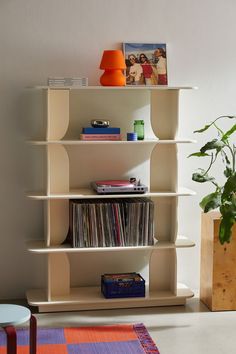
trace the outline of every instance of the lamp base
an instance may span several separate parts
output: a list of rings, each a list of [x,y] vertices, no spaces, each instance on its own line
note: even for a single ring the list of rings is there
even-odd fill
[[[124,75],[120,69],[115,69],[117,70],[105,70],[103,74],[100,79],[100,82],[102,86],[125,86],[126,83],[126,79]]]

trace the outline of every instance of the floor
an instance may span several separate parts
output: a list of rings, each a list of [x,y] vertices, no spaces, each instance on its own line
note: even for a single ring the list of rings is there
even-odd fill
[[[211,312],[196,298],[188,299],[186,306],[180,306],[156,308],[147,308],[115,310],[103,310],[91,311],[69,312],[36,314],[38,322],[38,326],[79,326],[98,325],[120,323],[144,323],[153,339],[157,345],[161,354],[232,354],[236,353],[235,342],[236,318],[236,312],[231,311],[225,312]]]

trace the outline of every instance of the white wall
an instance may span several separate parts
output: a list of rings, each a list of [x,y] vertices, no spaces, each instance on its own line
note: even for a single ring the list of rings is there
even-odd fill
[[[23,298],[26,288],[39,287],[44,283],[45,268],[43,259],[39,256],[33,256],[26,251],[25,240],[31,238],[40,238],[42,231],[42,208],[37,202],[26,200],[24,192],[31,185],[32,173],[28,161],[27,148],[23,141],[25,132],[24,119],[20,105],[22,88],[29,85],[46,84],[47,76],[87,76],[90,84],[97,84],[101,73],[98,68],[103,50],[120,48],[122,42],[168,42],[169,66],[169,80],[171,85],[198,85],[199,90],[183,94],[183,106],[181,110],[180,136],[193,138],[192,131],[221,114],[234,114],[236,110],[235,90],[236,76],[235,16],[236,4],[234,0],[206,0],[202,2],[191,0],[99,0],[20,0],[0,0],[0,106],[1,114],[0,125],[1,163],[0,182],[1,224],[0,235],[1,239],[0,256],[0,298]],[[199,283],[199,258],[200,214],[198,202],[207,190],[207,186],[200,186],[191,182],[191,175],[197,160],[186,159],[187,155],[195,150],[203,141],[200,136],[198,146],[180,147],[183,157],[180,158],[180,183],[197,191],[198,195],[191,199],[180,199],[180,232],[196,241],[197,247],[179,252],[179,280],[196,289]]]

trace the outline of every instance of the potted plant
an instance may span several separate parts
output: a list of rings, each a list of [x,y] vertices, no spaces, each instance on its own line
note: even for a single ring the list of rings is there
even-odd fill
[[[236,149],[235,138],[233,141],[233,135],[236,131],[236,116],[221,116],[201,129],[195,131],[194,133],[203,133],[210,129],[214,129],[216,133],[215,138],[205,143],[198,152],[193,153],[188,157],[209,158],[209,163],[208,168],[204,169],[200,168],[192,174],[192,179],[199,183],[210,183],[214,186],[214,191],[207,195],[201,200],[200,205],[203,210],[201,230],[201,265],[200,298],[211,310],[236,310],[236,299],[235,295],[236,281],[236,269],[235,265],[236,257]],[[225,178],[223,184],[219,184],[216,177],[212,175],[211,169],[214,164],[220,157],[222,164],[222,172]],[[218,124],[223,120],[228,120],[232,121],[232,125],[228,130],[224,131]],[[215,209],[219,209],[218,213],[210,212]]]
[[[221,219],[219,233],[219,239],[222,245],[223,244],[230,241],[232,232],[232,227],[236,221],[236,145],[232,142],[231,137],[236,130],[236,116],[220,116],[203,128],[195,131],[194,133],[202,133],[213,127],[216,131],[216,138],[208,142],[197,152],[188,156],[205,157],[211,158],[208,168],[206,170],[199,168],[197,172],[193,173],[192,178],[195,181],[200,183],[211,182],[215,187],[215,191],[205,196],[199,204],[205,213],[214,209],[219,208],[221,215]],[[223,172],[226,178],[224,185],[220,186],[215,178],[209,174],[211,168],[219,156],[221,157],[223,165]],[[218,121],[222,119],[229,119],[233,120],[233,124],[231,128],[225,132],[218,126]]]

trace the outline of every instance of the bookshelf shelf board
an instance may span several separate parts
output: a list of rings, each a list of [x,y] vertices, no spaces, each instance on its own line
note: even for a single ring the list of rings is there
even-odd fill
[[[44,89],[48,89],[55,90],[59,89],[78,90],[126,90],[143,90],[147,91],[164,90],[179,90],[183,89],[186,90],[193,89],[197,89],[197,87],[195,86],[168,86],[164,85],[160,86],[146,86],[148,85],[140,86],[89,86],[62,86],[56,87],[44,85],[40,86],[27,87],[27,89],[40,89],[38,90]]]
[[[118,308],[122,308],[156,306],[178,305],[185,304],[187,298],[193,297],[194,293],[183,284],[177,284],[177,289],[176,296],[171,290],[159,290],[150,292],[146,291],[146,296],[142,298],[128,298],[108,299],[104,298],[99,287],[89,287],[71,288],[69,295],[54,297],[53,300],[49,301],[47,299],[45,290],[31,290],[27,291],[27,299],[29,304],[33,306],[39,306],[39,311],[45,311],[49,312],[57,310],[59,311],[78,310],[101,309]]]
[[[196,194],[193,190],[187,189],[189,188],[180,187],[177,192],[171,191],[163,191],[149,192],[142,194],[107,194],[101,195],[94,192],[90,189],[84,189],[72,190],[68,193],[64,193],[52,194],[47,195],[43,193],[29,194],[28,197],[39,200],[60,199],[101,199],[106,198],[104,199],[115,198],[129,198],[152,197],[171,197],[188,196],[192,196]]]
[[[138,246],[116,247],[103,247],[81,248],[73,248],[68,244],[46,247],[44,240],[33,241],[27,242],[27,247],[30,252],[39,253],[77,253],[106,252],[110,252],[139,251],[144,251],[149,250],[151,251],[157,249],[165,249],[180,248],[191,247],[195,246],[195,243],[187,238],[179,235],[175,243],[171,242],[163,241],[159,241],[152,246]]]
[[[92,141],[72,140],[60,140],[40,141],[28,141],[29,144],[36,145],[44,146],[45,145],[58,145],[56,144],[63,145],[84,145],[93,144],[91,145],[98,144],[109,144],[114,145],[133,144],[131,145],[140,144],[144,144],[142,145],[151,144],[165,144],[192,143],[196,143],[196,140],[190,139],[178,138],[180,139],[168,140],[152,139],[148,139],[140,141],[129,141],[125,140],[117,141]]]

